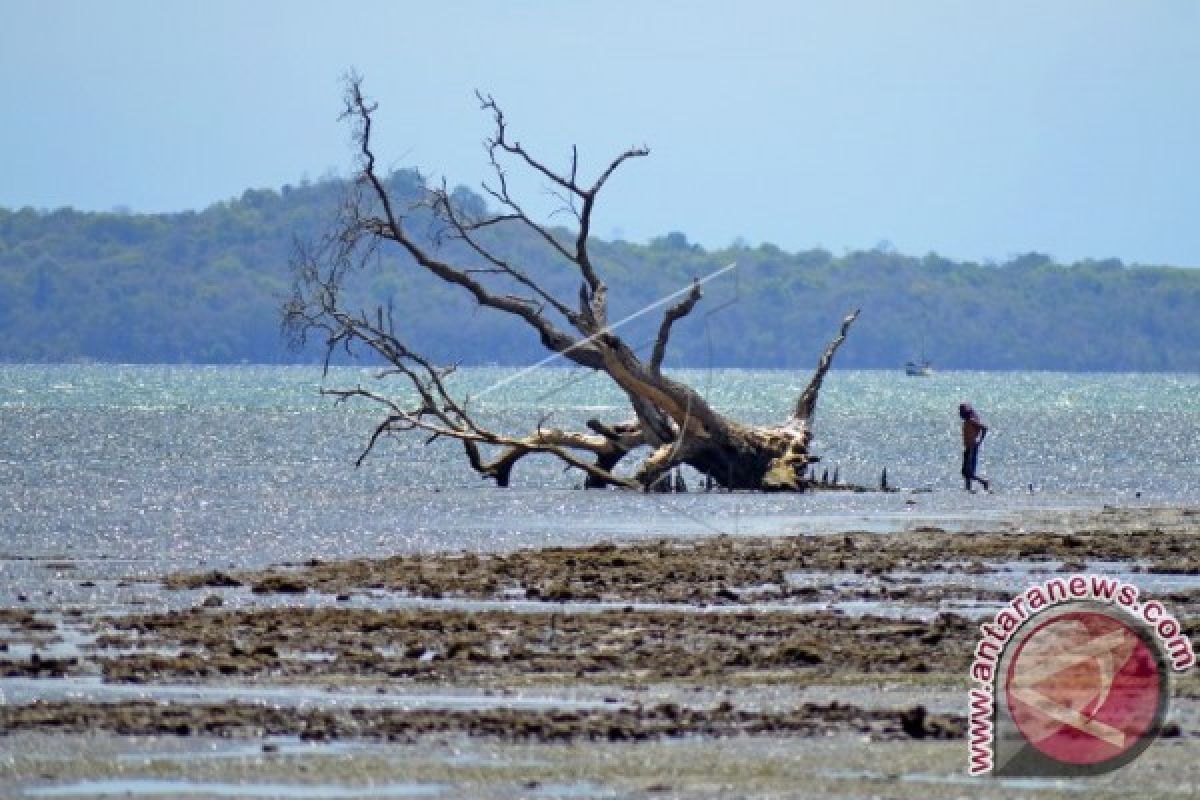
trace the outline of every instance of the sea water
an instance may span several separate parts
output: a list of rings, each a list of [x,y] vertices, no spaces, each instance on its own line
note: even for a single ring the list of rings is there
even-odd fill
[[[469,470],[460,445],[415,434],[382,441],[358,469],[354,464],[382,413],[367,403],[336,405],[320,388],[361,386],[406,397],[403,386],[358,368],[268,367],[0,365],[0,559],[63,559],[109,563],[114,576],[131,565],[191,569],[432,550],[497,549],[645,536],[881,529],[918,515],[986,517],[1019,509],[1200,503],[1200,375],[947,372],[916,379],[895,371],[833,371],[820,396],[813,449],[840,481],[876,486],[885,467],[891,485],[921,492],[777,494],[699,492],[699,475],[685,473],[692,491],[682,496],[579,490],[583,478],[548,456],[528,457],[516,467],[512,489],[498,489]],[[459,369],[452,383],[485,422],[510,433],[527,433],[539,425],[578,428],[591,416],[614,423],[631,417],[621,394],[598,373],[549,367],[519,377],[513,369]],[[809,378],[804,372],[721,369],[677,372],[721,411],[752,424],[782,422]],[[959,474],[961,443],[957,404],[972,402],[989,428],[979,467],[997,489],[992,495],[964,493]]]

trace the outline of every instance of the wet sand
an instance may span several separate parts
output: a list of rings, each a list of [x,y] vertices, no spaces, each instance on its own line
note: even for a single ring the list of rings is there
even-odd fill
[[[187,780],[191,785],[127,784],[124,790],[158,797],[253,778],[319,786],[393,786],[390,796],[713,796],[834,794],[847,797],[1050,796],[1064,786],[964,782],[966,669],[977,637],[978,618],[1032,582],[1060,573],[1086,570],[1120,574],[1166,602],[1194,638],[1200,630],[1200,509],[1104,509],[1093,512],[1016,514],[998,529],[949,531],[930,526],[897,533],[851,533],[826,536],[717,536],[485,554],[455,553],[281,565],[265,570],[166,575],[144,588],[183,608],[152,612],[0,608],[0,689],[13,698],[0,711],[0,784],[8,794],[101,779]],[[1190,673],[1175,685],[1175,726],[1132,767],[1081,787],[1148,797],[1194,794],[1200,753],[1200,682]],[[79,797],[123,790],[111,784],[77,784]],[[455,761],[463,753],[488,754],[488,769]],[[232,747],[240,756],[197,760],[197,755]],[[128,760],[147,746],[154,750],[135,770]]]

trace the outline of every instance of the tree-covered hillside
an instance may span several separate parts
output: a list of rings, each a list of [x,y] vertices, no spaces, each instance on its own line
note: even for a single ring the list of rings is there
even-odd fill
[[[860,306],[863,313],[838,358],[838,366],[895,368],[924,351],[939,369],[1200,370],[1200,270],[1124,266],[1113,260],[1061,265],[1034,254],[1000,265],[958,263],[931,254],[919,259],[879,249],[836,256],[822,249],[788,254],[770,245],[705,251],[673,232],[647,245],[595,241],[592,252],[612,291],[611,318],[615,320],[736,260],[738,269],[709,283],[702,306],[679,325],[667,363],[810,368],[845,311]],[[148,215],[0,209],[0,361],[229,362],[288,362],[316,360],[318,350],[291,351],[280,335],[280,308],[291,288],[289,261],[296,241],[316,241],[327,228],[346,187],[334,180],[280,190],[253,190],[200,212]],[[530,364],[546,354],[530,332],[499,315],[480,310],[451,288],[411,274],[385,254],[382,265],[366,270],[357,289],[362,299],[391,298],[404,339],[440,359],[475,363]],[[553,261],[540,242],[507,232],[506,250],[553,288],[569,288],[575,277]],[[626,329],[631,343],[652,339],[657,315],[648,315]],[[420,187],[415,173],[404,171],[389,179],[401,196],[413,198]],[[459,190],[460,203],[480,203],[478,196]]]

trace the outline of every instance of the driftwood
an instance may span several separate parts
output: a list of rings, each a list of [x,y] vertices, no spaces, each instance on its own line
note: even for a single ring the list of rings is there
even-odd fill
[[[578,153],[573,150],[567,171],[552,170],[511,137],[504,113],[491,97],[478,95],[482,109],[490,115],[495,130],[485,143],[494,178],[483,186],[495,210],[471,213],[455,203],[445,184],[428,189],[421,205],[441,225],[440,233],[472,256],[470,265],[441,258],[439,247],[407,225],[412,209],[399,209],[378,169],[372,142],[374,104],[365,99],[359,78],[349,79],[344,116],[353,123],[359,163],[354,190],[344,204],[337,229],[320,247],[301,250],[296,259],[297,282],[284,311],[286,324],[298,342],[315,333],[323,337],[328,359],[340,347],[365,346],[387,365],[379,376],[402,378],[416,391],[416,404],[362,386],[325,390],[340,401],[359,399],[379,405],[384,415],[367,441],[360,463],[384,437],[412,432],[460,443],[471,466],[482,476],[506,487],[520,458],[533,453],[549,454],[585,474],[586,487],[612,486],[644,490],[664,484],[679,465],[688,465],[706,474],[706,484],[732,489],[799,491],[816,484],[806,473],[817,458],[809,452],[813,419],[822,383],[858,312],[848,314],[822,354],[811,380],[797,399],[789,417],[776,426],[748,426],[714,410],[696,390],[664,373],[662,367],[674,323],[690,314],[702,297],[701,282],[695,282],[663,315],[648,361],[641,358],[608,323],[608,288],[592,261],[589,244],[594,206],[607,181],[627,162],[649,155],[646,147],[631,148],[615,156],[593,182],[580,178]],[[383,248],[397,248],[412,269],[421,270],[468,293],[481,306],[509,316],[536,332],[544,348],[579,366],[603,372],[628,398],[632,418],[620,422],[588,421],[586,431],[567,431],[538,424],[531,433],[513,434],[491,429],[480,422],[467,399],[454,397],[446,383],[453,368],[438,366],[399,339],[388,307],[352,313],[341,299],[346,277]],[[488,243],[484,232],[502,225],[523,227],[576,271],[581,284],[574,302],[556,295]],[[528,171],[557,192],[574,223],[569,232],[535,221],[511,192],[508,169],[513,165]],[[616,469],[636,451],[643,458],[633,469]]]

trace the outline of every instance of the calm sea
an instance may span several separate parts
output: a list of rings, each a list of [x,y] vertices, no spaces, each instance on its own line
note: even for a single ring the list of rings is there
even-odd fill
[[[1200,376],[1151,374],[943,373],[922,380],[893,371],[832,372],[818,408],[816,450],[844,481],[876,485],[883,467],[894,485],[932,490],[915,495],[826,493],[799,496],[711,493],[664,496],[574,489],[581,480],[548,458],[528,459],[517,468],[514,489],[497,490],[471,473],[453,442],[425,446],[419,437],[385,442],[358,470],[352,465],[379,414],[368,407],[337,407],[319,395],[320,370],[304,367],[0,366],[0,556],[8,558],[139,559],[187,568],[433,549],[500,548],[634,536],[805,530],[864,528],[925,515],[995,515],[1019,508],[1063,508],[1117,503],[1200,503]],[[478,402],[490,421],[513,431],[527,431],[545,414],[549,425],[574,426],[592,415],[614,421],[626,418],[619,394],[593,374],[565,369],[542,369],[489,393]],[[774,371],[700,370],[681,373],[717,407],[750,422],[781,421],[808,374]],[[994,495],[967,495],[958,476],[960,449],[956,405],[970,400],[992,429],[983,449],[982,470],[1000,488]],[[461,370],[457,385],[475,394],[514,373],[500,369]],[[323,383],[334,386],[375,383],[370,372],[338,368]]]

